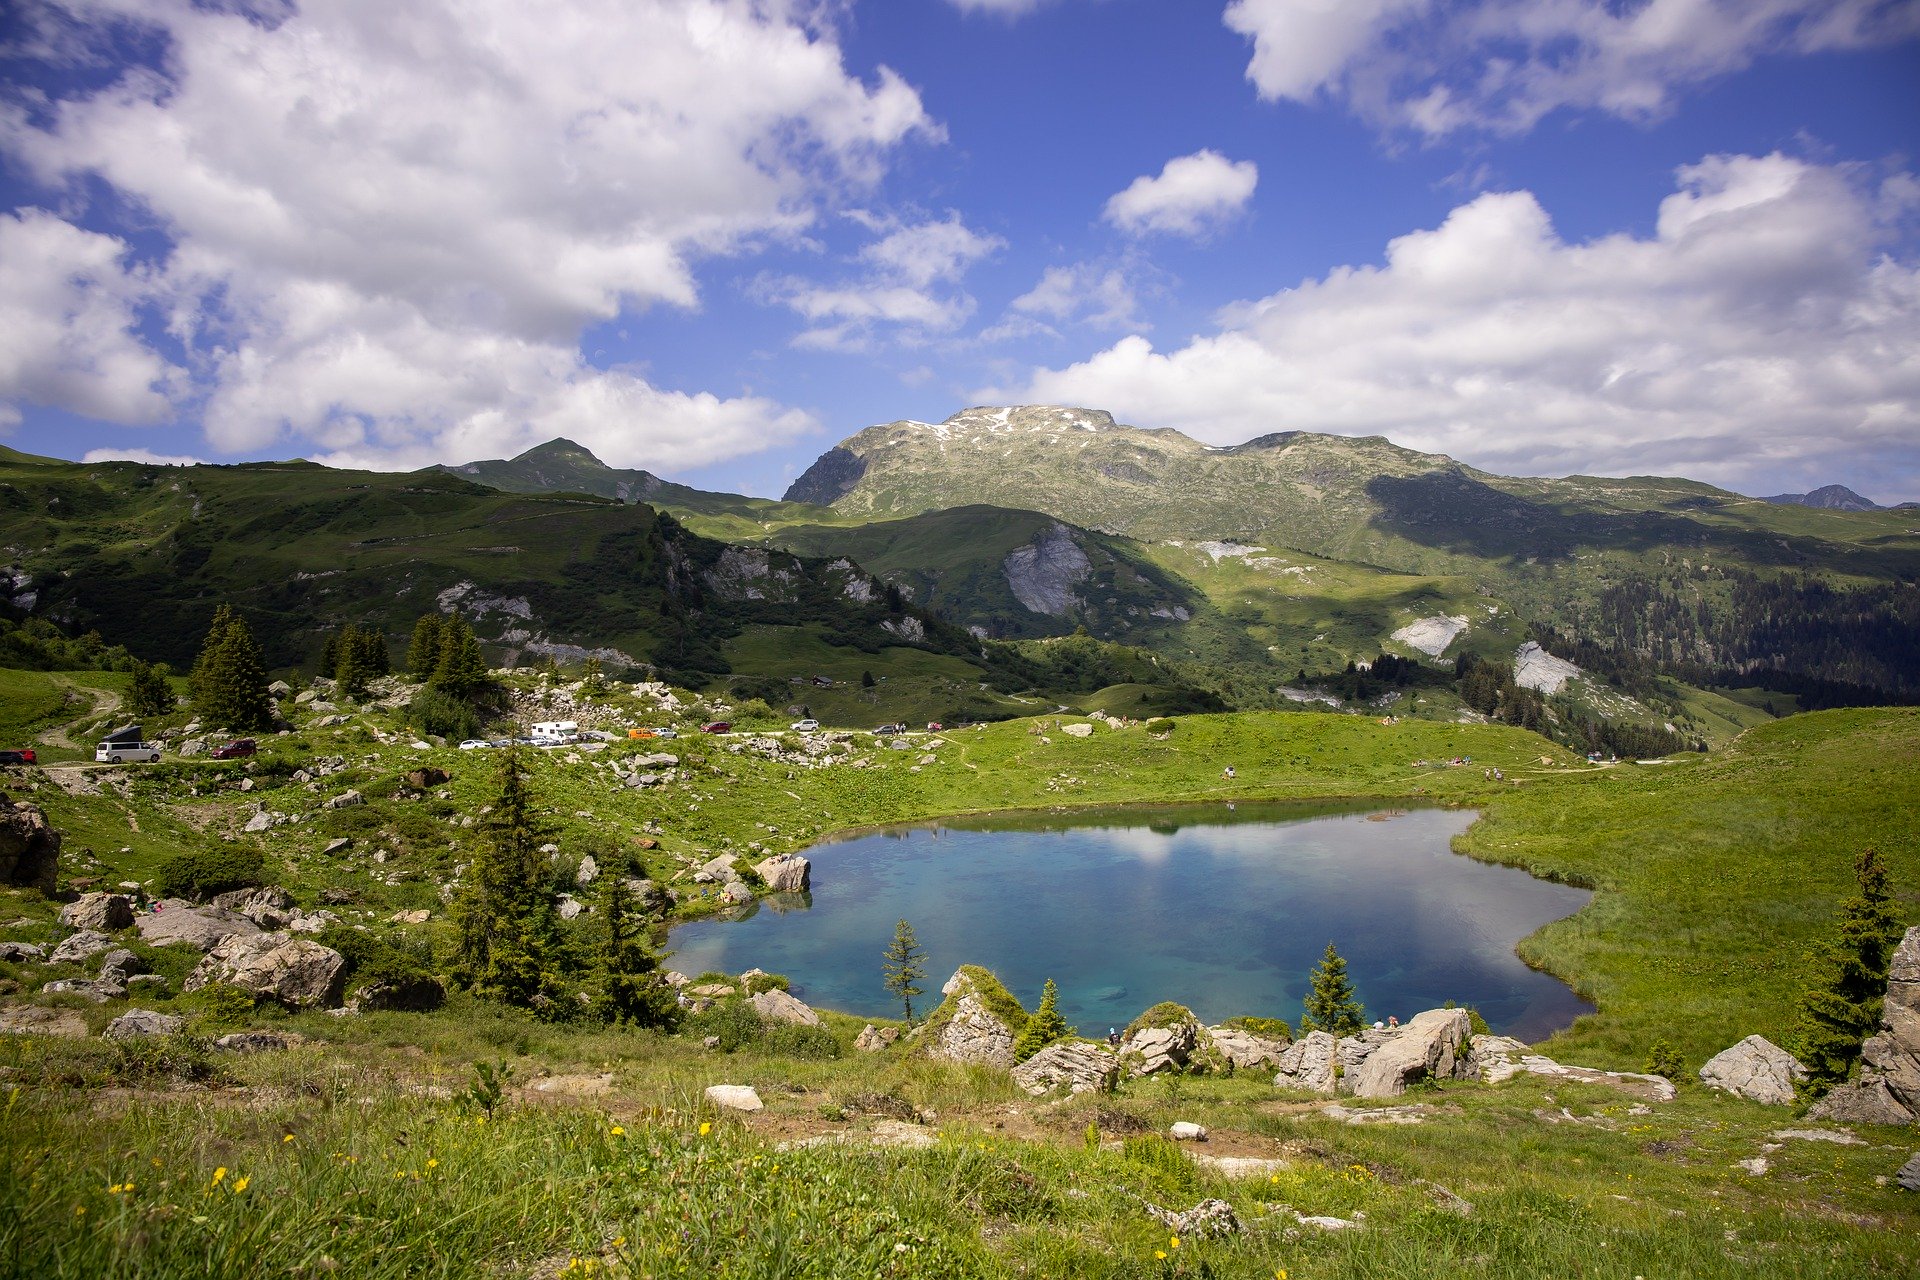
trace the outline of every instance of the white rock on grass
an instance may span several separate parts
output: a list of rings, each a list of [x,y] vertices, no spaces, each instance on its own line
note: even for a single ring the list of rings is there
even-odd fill
[[[1756,1034],[1750,1035],[1707,1061],[1699,1070],[1699,1078],[1707,1085],[1755,1102],[1773,1105],[1792,1105],[1796,1100],[1795,1083],[1807,1079],[1806,1068],[1790,1054]]]
[[[1209,1132],[1202,1126],[1196,1123],[1187,1121],[1179,1121],[1172,1124],[1169,1129],[1169,1134],[1175,1141],[1190,1142],[1206,1142]]]
[[[764,1105],[756,1091],[751,1086],[718,1084],[707,1087],[704,1092],[706,1099],[716,1107],[752,1113],[762,1110]]]

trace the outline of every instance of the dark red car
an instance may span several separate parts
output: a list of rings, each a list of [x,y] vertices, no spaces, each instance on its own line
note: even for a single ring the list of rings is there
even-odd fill
[[[228,743],[212,751],[211,755],[212,759],[234,759],[254,756],[257,751],[257,743],[251,738],[241,738]]]
[[[726,721],[717,721],[702,725],[702,731],[708,733],[719,734],[731,732],[732,727],[731,723]]]
[[[0,749],[0,765],[27,764],[35,764],[37,759],[35,751],[29,747],[19,749]]]

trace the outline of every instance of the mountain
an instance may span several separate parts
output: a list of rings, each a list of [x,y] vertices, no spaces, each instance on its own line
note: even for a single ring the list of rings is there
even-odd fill
[[[1852,511],[1876,511],[1885,509],[1842,485],[1833,484],[1802,494],[1783,494],[1761,499],[1770,503],[1802,506],[1827,510]]]

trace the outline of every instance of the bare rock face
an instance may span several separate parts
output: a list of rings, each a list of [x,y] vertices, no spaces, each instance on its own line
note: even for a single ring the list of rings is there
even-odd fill
[[[868,1023],[855,1039],[854,1047],[863,1052],[879,1052],[889,1047],[898,1040],[900,1032],[894,1028],[880,1028]]]
[[[1456,1060],[1471,1031],[1468,1013],[1462,1009],[1432,1009],[1416,1015],[1398,1033],[1375,1048],[1345,1079],[1355,1097],[1370,1098],[1394,1097],[1404,1093],[1409,1084],[1422,1079],[1453,1077]]]
[[[214,947],[186,980],[184,989],[192,991],[220,981],[231,984],[260,997],[269,997],[294,1007],[336,1004],[346,960],[339,952],[308,939],[290,939],[284,934],[233,935]]]
[[[795,1025],[822,1026],[821,1020],[809,1006],[787,992],[779,989],[770,989],[749,997],[749,1004],[764,1021],[790,1023]]]
[[[929,1055],[963,1063],[978,1063],[1009,1071],[1016,1063],[1014,1051],[1018,1031],[995,1014],[963,967],[942,988],[951,1006],[950,1015],[928,1040],[926,1050]]]
[[[1295,1041],[1284,1051],[1278,1064],[1274,1084],[1280,1087],[1302,1089],[1326,1093],[1334,1093],[1336,1085],[1337,1043],[1329,1032],[1316,1030]]]
[[[95,930],[84,929],[63,940],[46,960],[48,964],[76,963],[114,947],[113,941],[105,935]]]
[[[102,1034],[104,1038],[112,1040],[126,1040],[175,1034],[179,1032],[185,1023],[181,1017],[140,1009],[134,1009],[112,1021]]]
[[[1119,1061],[1117,1055],[1104,1046],[1090,1043],[1060,1042],[1047,1047],[1013,1068],[1012,1075],[1014,1082],[1030,1094],[1041,1095],[1063,1087],[1073,1094],[1110,1088],[1117,1076]]]
[[[58,886],[58,856],[61,840],[60,833],[53,829],[39,806],[13,802],[0,793],[0,883],[36,889],[46,896],[54,895]]]
[[[262,929],[270,930],[285,928],[291,919],[292,899],[285,890],[277,886],[239,889],[217,895],[211,901],[212,906],[237,913]]]
[[[1236,1070],[1276,1070],[1291,1041],[1258,1036],[1241,1028],[1218,1026],[1205,1029],[1205,1034],[1217,1052]]]
[[[1003,564],[1003,573],[1013,594],[1028,611],[1057,617],[1065,614],[1077,601],[1074,588],[1091,574],[1091,562],[1065,526],[1056,521],[1040,532],[1030,544],[1017,548],[1007,556]]]
[[[1880,1030],[1862,1046],[1862,1068],[1858,1080],[1833,1090],[1807,1113],[1810,1118],[1856,1123],[1905,1124],[1920,1120],[1920,925],[1908,929],[1891,960]]]
[[[60,923],[70,928],[109,932],[130,927],[135,921],[130,899],[120,893],[88,892],[76,901],[64,907],[59,916]]]
[[[756,865],[754,870],[766,883],[770,891],[795,893],[806,892],[810,889],[810,861],[799,854],[785,854],[769,858]]]
[[[1608,1086],[1650,1101],[1672,1101],[1677,1091],[1672,1082],[1658,1075],[1616,1072],[1559,1063],[1549,1058],[1529,1052],[1523,1044],[1516,1050],[1508,1047],[1520,1043],[1505,1037],[1477,1036],[1472,1038],[1469,1059],[1484,1082],[1494,1084],[1503,1082],[1522,1072]]]
[[[217,906],[197,907],[181,899],[166,899],[156,904],[155,913],[137,916],[135,924],[142,940],[156,946],[177,943],[187,943],[202,951],[210,951],[227,938],[238,935],[257,935],[262,931],[254,922],[236,912]]]
[[[1773,1105],[1792,1105],[1796,1100],[1795,1083],[1806,1078],[1806,1068],[1790,1054],[1758,1035],[1751,1035],[1707,1061],[1699,1071],[1699,1078],[1710,1087],[1721,1089],[1755,1102]]]
[[[1128,1060],[1128,1073],[1134,1076],[1183,1071],[1188,1067],[1200,1045],[1203,1030],[1197,1020],[1188,1015],[1171,1025],[1163,1027],[1143,1027],[1124,1038],[1121,1052]]]

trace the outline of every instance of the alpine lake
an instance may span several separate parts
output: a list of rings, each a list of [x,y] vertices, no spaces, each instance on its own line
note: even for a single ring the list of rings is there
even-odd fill
[[[1449,843],[1479,816],[1465,809],[1384,809],[1375,803],[1338,805],[1222,804],[963,818],[850,835],[810,847],[813,891],[765,898],[734,915],[682,924],[669,933],[670,966],[688,974],[762,969],[789,977],[794,994],[814,1005],[864,1016],[899,1017],[901,1004],[881,986],[882,955],[901,919],[909,920],[927,957],[916,1017],[938,1004],[940,984],[963,962],[990,968],[1030,1010],[1048,977],[1057,983],[1062,1014],[1084,1035],[1101,1036],[1161,1000],[1181,1002],[1209,1024],[1240,1015],[1282,1017],[1297,1026],[1311,971],[1331,941],[1339,949],[1369,1022],[1455,1002],[1478,1009],[1493,1031],[1534,1042],[1593,1008],[1557,979],[1528,968],[1514,952],[1520,938],[1585,906],[1590,892],[1455,854]]]

